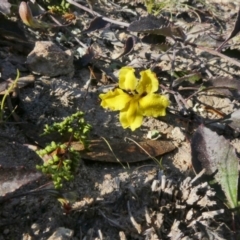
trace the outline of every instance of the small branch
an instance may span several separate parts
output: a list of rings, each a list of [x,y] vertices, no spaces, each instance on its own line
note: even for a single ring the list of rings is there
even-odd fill
[[[98,13],[88,8],[81,5],[81,4],[74,2],[76,1],[70,0],[68,0],[66,1],[73,5],[93,15],[97,16],[102,17],[102,19],[108,22],[118,25],[126,27],[129,27],[130,24],[125,22],[114,20],[111,19],[107,17],[105,17]]]
[[[83,43],[75,36],[73,35],[71,31],[66,28],[64,29],[80,44],[83,48],[87,49],[87,46]],[[50,18],[60,27],[63,26],[61,24],[56,18],[51,15],[50,14]]]
[[[193,43],[187,42],[183,43],[186,45],[190,45],[191,46],[199,49],[203,51],[205,51],[213,55],[217,56],[221,58],[223,58],[227,60],[231,63],[239,67],[240,67],[240,62],[223,54],[213,49],[208,48],[201,46],[199,46]]]
[[[142,228],[140,224],[137,223],[133,216],[131,212],[129,200],[127,203],[128,212],[130,219],[130,220],[132,224],[139,234],[142,232]]]

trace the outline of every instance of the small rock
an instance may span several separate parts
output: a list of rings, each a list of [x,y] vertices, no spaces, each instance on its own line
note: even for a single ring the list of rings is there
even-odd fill
[[[21,239],[24,240],[34,240],[34,238],[27,233],[25,233],[23,234]]]
[[[68,240],[72,238],[74,232],[73,230],[62,227],[58,227],[60,228],[57,228],[55,232],[47,239],[49,240]]]
[[[4,229],[3,233],[5,234],[3,235],[8,235],[10,231],[9,229]]]
[[[36,223],[34,223],[31,225],[31,229],[33,230],[34,235],[38,235],[40,231],[40,225]]]
[[[27,57],[27,59],[26,63],[27,63],[29,68],[33,73],[42,75],[52,77],[63,75],[68,75],[66,76],[72,77],[74,73],[73,56],[73,55],[70,50],[62,51],[58,46],[53,43],[49,41],[37,41],[33,50]]]

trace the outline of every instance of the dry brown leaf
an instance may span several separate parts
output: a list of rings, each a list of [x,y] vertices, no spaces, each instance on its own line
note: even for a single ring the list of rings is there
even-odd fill
[[[109,143],[113,151],[113,154],[104,140],[92,140],[89,145],[89,151],[85,151],[81,152],[82,158],[95,161],[110,162],[117,162],[116,157],[118,158],[120,162],[137,162],[146,160],[150,158],[149,155],[154,157],[162,155],[175,149],[175,147],[172,142],[166,141],[157,141],[149,140],[142,142],[138,143],[140,147],[133,143],[129,143],[121,141],[115,142],[117,141],[110,140]],[[83,150],[83,146],[78,143],[80,142],[73,142],[72,145],[73,148],[79,151]],[[115,158],[114,154],[117,155]]]

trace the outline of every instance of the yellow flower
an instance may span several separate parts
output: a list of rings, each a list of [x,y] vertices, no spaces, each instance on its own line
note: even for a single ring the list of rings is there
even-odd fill
[[[141,77],[139,81],[134,74],[135,70],[131,67],[124,67],[120,69],[119,76],[119,86],[120,87],[99,96],[102,100],[101,105],[104,108],[108,108],[114,111],[120,111],[120,121],[124,129],[130,127],[132,131],[141,126],[143,120],[143,116],[153,116],[151,117],[166,116],[166,109],[169,105],[169,100],[165,96],[155,93],[158,89],[159,83],[155,74],[151,70],[147,70],[140,72]]]

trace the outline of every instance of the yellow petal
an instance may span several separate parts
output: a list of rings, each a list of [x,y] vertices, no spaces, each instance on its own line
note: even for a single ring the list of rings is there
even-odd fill
[[[141,78],[138,85],[136,89],[139,94],[148,93],[152,93],[157,91],[158,89],[159,83],[157,78],[155,74],[150,70],[147,70],[140,72]]]
[[[124,67],[120,69],[119,74],[119,87],[122,89],[129,91],[133,91],[135,90],[138,83],[138,81],[134,74],[135,70],[131,67]]]
[[[142,125],[143,117],[143,116],[139,107],[137,101],[132,99],[128,107],[121,111],[120,114],[120,121],[124,129],[125,128],[130,127],[133,132],[136,128],[138,128]]]
[[[162,95],[156,94],[149,94],[139,100],[140,107],[144,116],[153,116],[151,117],[165,116],[166,114],[166,109],[169,105],[170,104],[168,98]]]
[[[124,129],[128,128],[130,125],[127,119],[127,111],[121,111],[120,114],[119,119],[121,124]]]
[[[126,106],[130,101],[132,97],[126,93],[122,90],[118,88],[116,89],[108,92],[104,94],[100,94],[99,96],[101,100],[102,100],[101,105],[103,108],[108,108],[114,111],[124,109]]]

